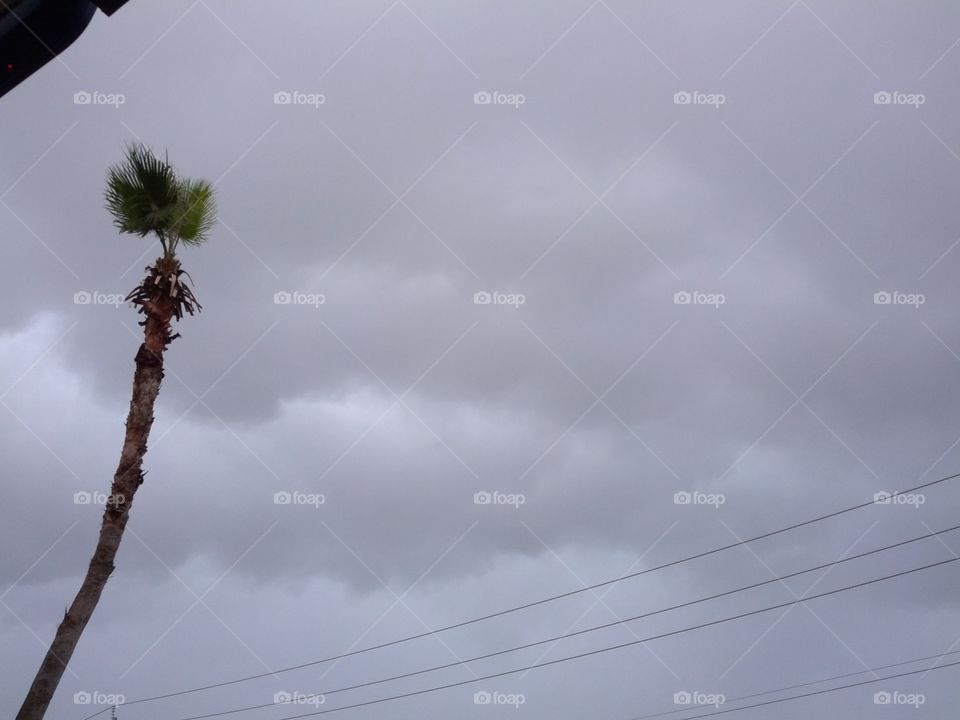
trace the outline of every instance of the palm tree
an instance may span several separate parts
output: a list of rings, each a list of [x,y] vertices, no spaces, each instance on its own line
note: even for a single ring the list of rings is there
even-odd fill
[[[173,339],[171,319],[181,320],[185,311],[191,315],[201,307],[183,278],[186,274],[175,254],[180,243],[196,246],[204,242],[217,218],[212,184],[202,180],[179,179],[167,159],[160,159],[148,148],[140,144],[129,146],[124,162],[107,170],[106,206],[120,232],[146,236],[153,232],[159,239],[164,253],[148,268],[145,279],[126,297],[143,315],[144,340],[136,356],[132,396],[121,455],[104,512],[97,546],[79,591],[60,624],[18,714],[16,720],[41,720],[114,568],[114,564],[135,493],[144,480],[142,462],[147,449],[147,440],[154,419],[153,410],[163,377],[163,353]]]

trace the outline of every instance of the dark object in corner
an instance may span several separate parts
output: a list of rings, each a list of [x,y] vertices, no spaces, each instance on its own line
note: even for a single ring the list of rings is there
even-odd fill
[[[110,16],[129,0],[0,0],[0,96],[4,95],[53,59],[73,43],[85,30],[97,8]]]

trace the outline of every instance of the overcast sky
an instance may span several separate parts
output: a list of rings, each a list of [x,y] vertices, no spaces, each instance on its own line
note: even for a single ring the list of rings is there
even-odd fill
[[[89,561],[120,447],[140,329],[134,309],[119,303],[160,250],[151,240],[118,235],[103,205],[103,175],[131,140],[148,143],[185,173],[215,182],[221,218],[207,246],[181,252],[204,310],[176,327],[140,490],[115,571],[47,716],[83,720],[111,693],[130,700],[266,672],[418,633],[661,564],[960,471],[960,122],[960,7],[933,2],[510,0],[132,1],[110,19],[100,14],[70,49],[0,101],[0,234],[5,238],[0,313],[0,448],[5,464],[0,519],[0,715],[13,716]],[[622,650],[339,714],[357,718],[497,717],[618,720],[676,709],[675,693],[748,694],[960,649],[959,566],[950,564],[852,591]],[[480,655],[726,591],[955,525],[960,495],[956,480],[932,487],[908,504],[874,506],[764,541],[413,643],[238,685],[119,709],[122,720],[171,720],[273,701],[275,692],[311,694]],[[438,673],[225,717],[271,720],[446,684],[647,637],[955,557],[960,538],[954,533],[731,597]],[[947,718],[960,701],[954,668],[724,716],[726,718]],[[503,693],[478,705],[474,692]]]

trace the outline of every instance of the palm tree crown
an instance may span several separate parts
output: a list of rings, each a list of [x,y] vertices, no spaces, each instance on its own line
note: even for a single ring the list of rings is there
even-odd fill
[[[151,149],[141,144],[134,144],[128,147],[125,161],[108,169],[107,176],[106,206],[114,218],[114,223],[121,232],[135,234],[143,237],[152,232],[157,235],[162,245],[165,259],[173,260],[178,243],[201,245],[217,220],[213,186],[206,180],[179,179],[167,158],[159,159]]]

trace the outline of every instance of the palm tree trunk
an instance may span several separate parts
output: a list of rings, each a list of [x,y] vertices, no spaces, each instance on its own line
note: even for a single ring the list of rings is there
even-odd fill
[[[154,419],[153,409],[163,379],[163,352],[169,337],[169,314],[166,322],[152,313],[147,313],[144,342],[137,353],[132,395],[126,426],[125,440],[104,513],[97,546],[82,584],[72,604],[60,624],[15,720],[42,720],[69,661],[110,577],[135,494],[143,480],[142,462],[147,449],[147,441]]]

